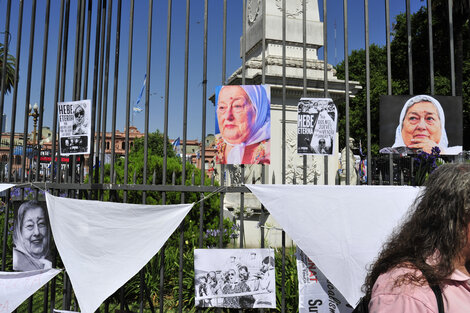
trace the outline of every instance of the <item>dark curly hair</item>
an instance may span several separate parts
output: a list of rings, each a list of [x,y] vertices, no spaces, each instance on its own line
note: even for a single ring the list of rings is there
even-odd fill
[[[439,284],[454,271],[455,262],[461,255],[463,250],[467,245],[468,227],[470,220],[470,164],[445,164],[436,169],[429,177],[425,184],[426,188],[415,201],[412,209],[403,224],[395,231],[384,245],[375,262],[370,268],[362,289],[365,294],[365,299],[370,300],[373,285],[380,275],[397,266],[417,269],[422,272],[413,271],[400,277],[395,281],[395,285],[408,284],[425,285],[428,281],[430,285]],[[426,263],[432,258],[431,264]]]

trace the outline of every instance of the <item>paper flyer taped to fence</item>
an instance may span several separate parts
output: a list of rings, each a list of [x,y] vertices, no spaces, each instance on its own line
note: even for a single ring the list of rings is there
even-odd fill
[[[247,309],[252,308],[276,308],[274,250],[270,249],[195,249],[194,261],[195,271],[195,303],[197,307],[218,307]]]
[[[353,307],[348,303],[339,291],[324,275],[316,266],[314,262],[305,254],[303,253],[301,249],[297,248],[296,256],[297,260],[297,268],[299,288],[299,313],[315,312],[322,313],[349,313],[353,311]]]
[[[327,155],[332,155],[335,147],[335,136],[337,125],[337,109],[332,99],[328,98],[301,98],[298,104],[298,133],[297,152],[300,154]]]
[[[81,101],[61,102],[58,103],[58,108],[60,131],[60,153],[63,155],[81,155],[90,153],[91,129],[91,100],[79,100]]]

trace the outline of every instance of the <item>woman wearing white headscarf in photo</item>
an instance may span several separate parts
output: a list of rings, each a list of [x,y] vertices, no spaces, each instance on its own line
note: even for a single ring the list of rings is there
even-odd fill
[[[35,201],[29,201],[24,203],[18,208],[18,212],[14,223],[13,242],[14,246],[13,251],[13,269],[19,271],[28,271],[51,268],[52,264],[49,258],[49,248],[50,236],[46,213],[44,208]]]
[[[424,95],[419,95],[411,98],[406,102],[401,112],[400,117],[399,124],[396,130],[395,138],[395,142],[391,148],[384,148],[379,152],[386,153],[392,153],[400,151],[404,148],[421,150],[427,153],[431,153],[433,147],[438,147],[441,154],[457,154],[462,152],[462,146],[448,147],[448,140],[445,128],[445,116],[441,105],[437,100],[430,96]]]
[[[270,103],[264,86],[258,85],[234,85],[230,86],[221,86],[216,93],[216,101],[217,105],[216,112],[217,117],[216,130],[216,146],[217,150],[216,159],[216,164],[270,164]]]

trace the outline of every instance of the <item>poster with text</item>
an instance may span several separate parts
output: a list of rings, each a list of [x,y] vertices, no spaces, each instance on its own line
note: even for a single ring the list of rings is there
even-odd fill
[[[270,145],[271,133],[270,110],[270,88],[266,85],[228,85],[226,86],[217,86],[215,94],[216,109],[215,124],[215,139],[216,153],[215,158],[216,164],[270,164]]]
[[[35,201],[27,201],[25,202],[15,202],[15,208],[13,234],[13,269],[16,271],[31,271],[52,268],[50,248],[51,242],[51,235],[50,226],[45,205],[46,204]]]
[[[195,303],[197,307],[218,307],[248,309],[253,308],[276,308],[274,250],[270,249],[196,249],[194,253],[195,281]]]
[[[315,312],[322,313],[349,313],[353,311],[353,308],[347,302],[336,287],[323,275],[312,261],[301,250],[297,248],[297,267],[299,286],[299,313]]]
[[[458,96],[417,95],[415,96],[405,95],[389,96],[380,96],[380,153],[404,154],[417,154],[421,152],[425,152],[429,154],[438,152],[442,155],[455,155],[462,152],[463,135],[462,102],[462,97]]]
[[[59,102],[58,107],[60,131],[60,153],[63,155],[73,155],[88,154],[90,153],[91,119],[91,100],[79,100],[81,101],[63,102]]]
[[[298,104],[298,133],[297,152],[300,154],[327,155],[332,155],[335,147],[335,136],[337,125],[337,109],[332,99],[328,98],[301,98]]]

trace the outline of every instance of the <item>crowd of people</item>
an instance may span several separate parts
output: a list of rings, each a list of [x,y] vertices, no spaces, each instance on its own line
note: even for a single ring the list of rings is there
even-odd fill
[[[275,291],[274,260],[272,256],[268,256],[263,259],[260,269],[255,273],[251,273],[246,265],[239,264],[236,266],[225,271],[221,270],[211,271],[204,275],[201,275],[196,278],[196,306],[203,307],[247,308],[260,307],[270,307],[275,304],[272,299],[272,295]]]

